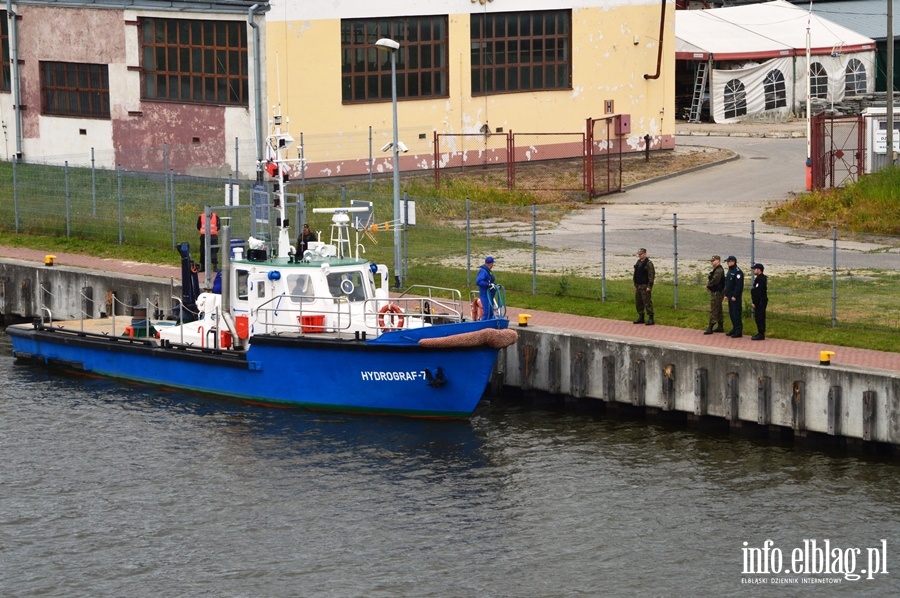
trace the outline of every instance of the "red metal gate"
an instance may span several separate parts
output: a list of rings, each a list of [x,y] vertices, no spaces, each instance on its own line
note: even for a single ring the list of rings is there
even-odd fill
[[[865,164],[865,128],[863,115],[833,116],[820,113],[813,116],[811,120],[811,146],[812,188],[819,190],[831,187],[841,187],[847,184],[856,182],[864,172]]]
[[[585,152],[585,184],[589,198],[622,191],[622,159],[621,144],[617,142],[614,128],[618,115],[597,119],[587,119],[586,127]]]

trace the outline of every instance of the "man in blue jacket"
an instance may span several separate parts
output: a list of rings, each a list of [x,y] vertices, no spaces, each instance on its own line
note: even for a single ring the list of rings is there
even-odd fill
[[[494,263],[494,258],[491,256],[487,256],[484,263],[479,270],[476,279],[476,284],[479,289],[479,294],[483,312],[481,319],[486,320],[491,319],[495,317],[493,309],[493,296],[496,291],[495,280],[492,270]]]

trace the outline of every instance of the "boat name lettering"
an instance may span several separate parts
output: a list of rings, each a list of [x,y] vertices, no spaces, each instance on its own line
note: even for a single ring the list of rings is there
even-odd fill
[[[412,381],[426,378],[424,371],[362,371],[361,376],[363,381]]]

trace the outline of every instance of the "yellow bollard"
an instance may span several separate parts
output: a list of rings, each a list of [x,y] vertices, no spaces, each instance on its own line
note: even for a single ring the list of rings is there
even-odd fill
[[[57,257],[54,255],[49,254],[45,255],[45,266],[52,266],[54,265],[54,261]]]
[[[532,316],[529,314],[519,314],[518,319],[518,323],[520,327],[527,327],[528,323],[528,318],[529,320]]]
[[[831,351],[824,350],[820,352],[820,365],[830,365],[830,361],[831,357],[835,355],[835,352]]]

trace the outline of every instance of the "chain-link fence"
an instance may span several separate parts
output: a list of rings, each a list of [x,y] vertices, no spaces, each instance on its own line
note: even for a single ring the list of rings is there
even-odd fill
[[[857,247],[847,248],[840,230],[812,242],[790,243],[757,234],[755,222],[730,222],[725,231],[720,217],[711,228],[708,219],[639,214],[615,207],[585,207],[570,203],[534,206],[521,206],[414,196],[402,204],[412,223],[403,230],[399,273],[404,286],[439,282],[442,286],[473,287],[475,275],[486,254],[498,257],[495,273],[510,293],[593,299],[602,303],[627,305],[634,302],[630,279],[638,245],[648,249],[658,275],[653,297],[657,305],[679,310],[705,312],[707,305],[705,286],[711,254],[734,254],[749,279],[753,260],[766,263],[772,317],[811,318],[825,326],[857,326],[900,330],[900,262],[896,253],[900,238],[852,239]],[[0,163],[0,228],[4,231],[99,240],[111,243],[167,249],[187,240],[198,257],[197,216],[209,205],[221,216],[232,216],[232,237],[272,238],[275,222],[270,210],[275,197],[267,187],[257,187],[258,207],[250,209],[254,183],[229,179],[138,173],[132,171]],[[369,191],[364,182],[353,187],[319,186],[307,190],[294,180],[287,186],[287,213],[294,236],[305,221],[328,242],[331,234],[330,215],[313,213],[315,207],[349,207],[352,202],[372,202],[373,214],[350,239],[364,257],[394,267],[393,196]],[[744,295],[749,304],[749,284]]]

